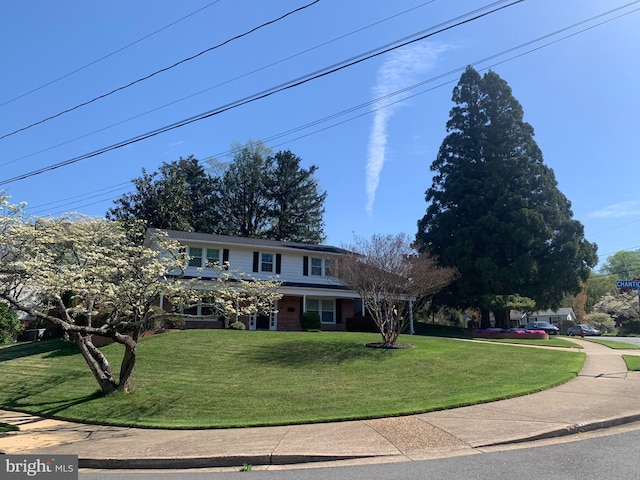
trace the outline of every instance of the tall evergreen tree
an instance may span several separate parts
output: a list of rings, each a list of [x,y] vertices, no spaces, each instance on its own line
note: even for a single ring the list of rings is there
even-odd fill
[[[124,195],[115,201],[116,206],[107,211],[107,218],[123,221],[144,220],[149,227],[208,233],[213,233],[219,228],[220,222],[213,194],[216,188],[216,183],[192,155],[185,159],[181,158],[177,161],[162,164],[157,172],[147,173],[143,168],[142,176],[133,180],[136,191]]]
[[[300,167],[301,158],[287,150],[278,152],[273,158],[273,168],[271,172],[269,190],[272,202],[271,211],[271,219],[272,225],[268,233],[269,237],[277,240],[312,243],[321,243],[325,238],[323,227],[324,202],[327,195],[326,191],[320,193],[317,181],[313,176],[318,167],[313,165],[306,169]]]
[[[121,221],[144,220],[148,227],[231,235],[308,243],[319,243],[324,240],[323,219],[326,192],[321,192],[314,176],[317,167],[313,165],[307,169],[300,167],[301,159],[289,150],[273,153],[261,143],[249,141],[246,145],[234,144],[234,160],[223,169],[214,161],[217,176],[213,176],[192,156],[169,163],[163,163],[157,172],[149,173],[143,169],[142,176],[133,180],[135,192],[126,194],[115,201],[116,205],[107,212],[107,218]]]
[[[268,190],[270,173],[272,169],[271,152],[260,142],[249,141],[244,147],[236,143],[231,149],[235,151],[234,159],[222,177],[217,194],[219,201],[219,213],[224,220],[221,233],[246,237],[266,238],[270,224],[271,200]]]
[[[426,192],[427,212],[418,223],[417,243],[421,249],[439,258],[441,265],[458,267],[462,277],[453,284],[445,300],[448,304],[459,307],[481,307],[484,326],[488,324],[489,310],[495,310],[498,326],[507,326],[508,319],[504,300],[516,294],[535,300],[537,309],[558,307],[565,293],[574,294],[580,292],[580,281],[587,281],[590,270],[597,262],[596,245],[585,240],[582,224],[573,219],[570,202],[558,189],[553,171],[544,164],[542,153],[535,141],[533,128],[523,120],[523,110],[505,81],[491,70],[482,77],[473,68],[467,67],[453,93],[454,106],[450,113],[446,136],[431,167],[435,173],[432,185]]]

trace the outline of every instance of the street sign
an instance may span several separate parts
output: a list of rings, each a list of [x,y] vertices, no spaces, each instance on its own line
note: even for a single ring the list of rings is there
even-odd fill
[[[640,280],[617,280],[616,283],[616,288],[621,289],[636,289],[640,290]]]

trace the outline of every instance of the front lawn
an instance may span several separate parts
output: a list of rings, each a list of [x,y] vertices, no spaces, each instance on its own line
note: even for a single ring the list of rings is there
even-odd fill
[[[57,340],[18,345],[0,350],[0,405],[5,408],[85,422],[170,428],[225,427],[289,424],[391,416],[449,408],[527,394],[566,382],[577,375],[585,359],[582,353],[529,348],[417,336],[402,336],[400,341],[413,344],[416,348],[391,350],[365,348],[364,343],[379,340],[380,335],[358,333],[251,332],[247,331],[189,330],[143,338],[138,347],[139,357],[133,380],[134,389],[131,393],[103,397],[98,394],[97,385],[74,345]],[[102,348],[115,368],[122,355],[122,348],[116,344]]]

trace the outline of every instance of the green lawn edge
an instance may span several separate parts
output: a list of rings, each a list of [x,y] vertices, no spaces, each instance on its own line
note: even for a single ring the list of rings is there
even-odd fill
[[[0,387],[8,379],[7,388],[0,388],[0,405],[5,409],[76,422],[131,427],[184,429],[253,427],[358,420],[415,414],[501,400],[545,390],[575,378],[585,359],[582,353],[465,342],[453,339],[403,335],[402,342],[416,344],[414,349],[386,351],[365,348],[364,344],[379,337],[373,334],[275,332],[185,331],[142,339],[139,346],[140,359],[134,378],[134,390],[130,395],[116,394],[106,398],[96,395],[95,383],[74,345],[42,342],[38,345],[18,345],[0,352]],[[487,375],[488,366],[503,364],[513,358],[521,360],[500,375]],[[116,366],[119,345],[102,348]],[[184,369],[181,375],[162,376],[173,368]],[[282,401],[267,402],[267,397],[282,396]],[[263,365],[252,373],[257,358]],[[193,391],[185,391],[188,385],[200,385]],[[389,370],[396,372],[396,377],[383,374]],[[206,388],[213,382],[217,388]]]
[[[0,433],[4,433],[11,432],[19,431],[19,427],[17,426],[1,422],[0,423]]]
[[[627,366],[628,371],[640,371],[640,356],[630,355],[623,355],[623,359],[624,359]]]
[[[612,340],[589,338],[585,338],[585,340],[595,343],[600,344],[612,349],[627,350],[640,350],[640,347],[636,345],[624,342]]]

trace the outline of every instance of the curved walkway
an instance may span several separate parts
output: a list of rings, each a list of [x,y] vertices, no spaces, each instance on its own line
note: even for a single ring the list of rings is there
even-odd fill
[[[526,396],[485,404],[403,417],[321,424],[220,430],[156,430],[86,425],[47,419],[19,413],[0,410],[0,421],[20,426],[21,431],[0,435],[0,452],[11,454],[79,454],[79,466],[85,468],[180,468],[283,464],[374,457],[384,457],[390,461],[405,459],[423,459],[477,452],[482,447],[548,438],[623,424],[640,420],[640,372],[628,372],[622,354],[640,355],[640,350],[613,350],[601,345],[574,339],[588,356],[578,378],[556,388]]]

